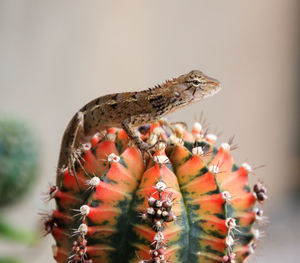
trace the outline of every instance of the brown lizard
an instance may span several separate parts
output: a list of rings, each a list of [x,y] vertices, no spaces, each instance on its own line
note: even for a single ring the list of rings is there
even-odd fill
[[[151,156],[149,151],[150,146],[142,140],[132,128],[141,125],[157,121],[167,114],[173,111],[209,96],[213,95],[221,89],[220,83],[215,79],[211,78],[196,69],[190,72],[168,81],[163,84],[147,90],[136,92],[131,92],[117,93],[100,97],[93,100],[80,109],[74,116],[69,123],[64,133],[62,140],[58,164],[58,170],[66,168],[75,175],[74,163],[79,160],[80,156],[76,150],[83,144],[89,142],[92,136],[110,127],[119,127],[124,129],[129,137],[137,146],[141,151],[144,157],[145,151]]]

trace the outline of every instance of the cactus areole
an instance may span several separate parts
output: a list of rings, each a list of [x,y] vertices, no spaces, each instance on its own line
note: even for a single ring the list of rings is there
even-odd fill
[[[248,184],[248,175],[253,172],[247,163],[237,167],[230,153],[231,147],[230,143],[222,143],[219,148],[215,147],[216,136],[204,133],[200,124],[196,122],[191,133],[185,130],[184,126],[177,124],[172,130],[157,123],[139,128],[141,138],[146,142],[153,145],[153,159],[149,158],[145,167],[141,154],[122,129],[111,128],[107,130],[105,135],[95,135],[90,143],[82,145],[80,152],[80,163],[76,162],[76,170],[79,186],[71,173],[67,170],[60,171],[56,185],[50,188],[49,197],[56,200],[56,210],[47,216],[44,223],[46,231],[52,234],[56,242],[53,246],[53,254],[56,262],[109,263],[124,263],[128,262],[151,263],[181,262],[190,263],[245,262],[254,251],[260,233],[254,226],[255,222],[263,219],[262,210],[255,207],[256,202],[261,203],[267,198],[265,188],[260,184],[256,184],[253,191]]]

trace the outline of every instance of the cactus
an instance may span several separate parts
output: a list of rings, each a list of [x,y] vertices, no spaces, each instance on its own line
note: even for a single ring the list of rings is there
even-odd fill
[[[180,123],[171,129],[158,123],[138,128],[142,139],[155,146],[153,157],[148,159],[145,168],[140,151],[133,144],[122,129],[109,128],[104,136],[95,135],[90,143],[82,145],[80,163],[76,163],[78,185],[73,175],[66,169],[59,172],[56,185],[49,188],[49,199],[55,198],[56,210],[45,216],[45,231],[53,235],[57,243],[53,247],[54,258],[59,262],[105,263],[130,262],[149,263],[184,262],[222,263],[245,262],[256,246],[259,232],[253,225],[264,218],[261,210],[254,207],[256,202],[261,203],[267,198],[265,187],[260,183],[256,184],[252,191],[248,183],[248,175],[253,172],[250,166],[246,163],[240,166],[235,165],[231,155],[232,143],[222,143],[219,148],[215,147],[216,135],[205,134],[200,124],[196,122],[190,134]]]

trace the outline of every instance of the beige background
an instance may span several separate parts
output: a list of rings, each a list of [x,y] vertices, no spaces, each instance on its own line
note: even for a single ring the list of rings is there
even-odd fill
[[[0,1],[0,111],[25,117],[36,128],[42,140],[43,162],[40,178],[33,191],[17,206],[3,211],[12,221],[25,228],[36,228],[39,222],[38,211],[46,207],[41,200],[41,192],[46,191],[49,182],[55,182],[55,169],[61,137],[67,123],[76,110],[93,98],[109,93],[125,91],[141,90],[193,69],[199,69],[222,81],[224,88],[221,93],[205,101],[191,106],[170,116],[171,120],[186,121],[190,125],[203,110],[213,129],[223,132],[219,142],[226,140],[234,134],[240,148],[233,153],[238,163],[246,161],[253,165],[267,164],[266,168],[257,171],[257,178],[261,178],[269,188],[270,200],[265,207],[272,223],[266,229],[266,236],[252,262],[299,262],[298,242],[300,237],[299,229],[299,210],[290,209],[286,198],[292,184],[293,171],[291,146],[295,143],[294,125],[296,121],[296,75],[300,69],[296,67],[297,29],[297,0],[258,0],[240,1],[236,0],[182,1],[167,0],[161,1],[29,1]],[[50,244],[54,243],[51,237],[44,238],[38,247],[27,248],[0,240],[0,253],[13,253],[28,262],[52,262]],[[297,244],[292,240],[298,238]]]

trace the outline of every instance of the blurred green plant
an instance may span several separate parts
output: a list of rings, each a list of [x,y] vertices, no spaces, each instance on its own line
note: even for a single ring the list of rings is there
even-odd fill
[[[21,121],[5,119],[0,119],[0,207],[7,206],[20,199],[29,189],[37,176],[39,160],[38,145],[36,137],[32,130],[25,122]]]
[[[39,157],[39,144],[33,129],[28,124],[21,120],[0,117],[0,209],[10,206],[21,200],[25,193],[27,193],[30,189],[38,174],[40,158]],[[36,243],[39,235],[35,232],[24,230],[14,226],[7,220],[2,217],[4,213],[0,213],[0,238],[1,238],[26,245],[31,245]],[[0,263],[20,263],[21,261],[13,257],[6,257],[0,256]]]
[[[0,263],[22,263],[22,261],[18,260],[19,259],[7,258],[0,258]]]
[[[24,244],[28,245],[32,245],[36,243],[38,239],[38,234],[31,232],[22,230],[22,229],[12,226],[3,219],[0,218],[0,236],[7,239],[15,242]]]

